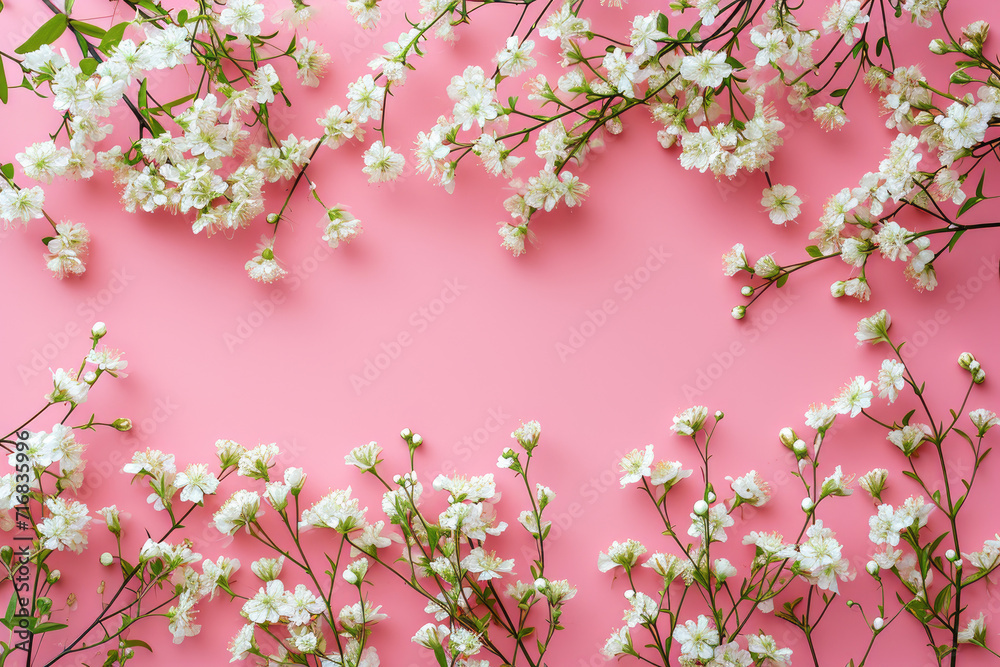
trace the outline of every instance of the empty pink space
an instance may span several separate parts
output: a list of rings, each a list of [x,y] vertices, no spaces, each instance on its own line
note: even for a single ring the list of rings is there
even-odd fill
[[[252,282],[243,267],[270,228],[261,223],[231,234],[193,235],[187,217],[124,211],[109,174],[47,186],[46,211],[87,224],[93,239],[86,274],[55,281],[42,259],[44,220],[0,232],[2,431],[14,429],[43,405],[56,368],[76,368],[88,350],[91,325],[106,322],[108,343],[128,359],[127,378],[103,382],[68,422],[74,426],[90,417],[132,419],[131,432],[80,430],[88,467],[78,497],[93,510],[116,503],[132,554],[170,524],[147,500],[148,489],[121,471],[133,454],[151,447],[175,454],[179,471],[191,463],[215,463],[216,440],[279,445],[277,468],[305,468],[304,508],[334,489],[350,486],[373,521],[382,519],[381,485],[343,461],[352,448],[376,440],[384,449],[383,477],[408,471],[404,427],[423,436],[415,464],[436,517],[448,494],[430,491],[436,475],[494,473],[501,496],[496,512],[510,527],[491,547],[517,564],[501,581],[531,581],[532,542],[517,520],[529,502],[522,482],[496,463],[522,421],[539,420],[542,433],[529,478],[554,490],[545,575],[576,587],[544,662],[552,667],[603,665],[602,647],[622,622],[630,583],[621,570],[598,572],[598,557],[615,541],[638,539],[652,552],[678,552],[649,500],[634,483],[622,489],[620,459],[651,444],[657,460],[679,461],[695,473],[670,491],[668,506],[682,542],[702,488],[698,453],[690,439],[671,433],[674,415],[693,405],[724,413],[711,442],[710,474],[720,499],[731,497],[730,480],[755,470],[774,492],[769,505],[736,508],[728,542],[712,546],[746,575],[755,550],[741,541],[750,530],[797,535],[804,522],[796,457],[777,437],[788,426],[810,441],[804,415],[813,403],[830,403],[855,376],[875,378],[890,348],[857,344],[857,321],[887,308],[908,369],[927,386],[925,401],[941,420],[961,404],[970,376],[955,363],[962,352],[973,351],[990,378],[974,388],[966,410],[997,407],[1000,232],[971,234],[937,260],[938,289],[916,292],[896,264],[871,262],[872,300],[832,299],[829,284],[856,275],[840,260],[821,263],[768,290],[739,321],[731,315],[745,280],[723,275],[722,255],[742,242],[751,261],[770,252],[780,261],[800,261],[828,198],[877,168],[896,132],[885,127],[876,96],[860,83],[847,104],[851,123],[833,133],[779,101],[783,143],[769,169],[771,181],[795,186],[804,202],[798,222],[773,226],[760,200],[767,182],[760,171],[732,179],[680,168],[677,147],[664,150],[648,112],[633,109],[575,173],[592,188],[584,206],[538,214],[531,225],[537,238],[519,258],[500,247],[496,223],[508,220],[509,183],[472,168],[459,172],[451,195],[414,170],[411,147],[452,105],[445,88],[471,63],[487,69],[519,14],[491,4],[476,12],[454,46],[434,40],[386,107],[386,142],[408,158],[397,182],[371,185],[362,170],[365,141],[322,152],[308,171],[326,205],[340,204],[362,221],[363,234],[333,250],[321,238],[327,215],[303,188],[293,197],[274,248],[289,275],[271,285]],[[341,3],[322,3],[306,34],[334,56],[328,74],[316,89],[301,88],[288,68],[286,134],[319,136],[317,120],[368,67],[369,59],[406,29],[418,3],[397,0],[383,4],[383,24],[373,32],[357,27]],[[813,638],[820,665],[844,665],[864,655],[879,600],[877,584],[865,569],[873,551],[868,525],[877,505],[854,481],[852,496],[823,500],[824,524],[835,532],[853,573]],[[220,595],[199,605],[200,633],[174,645],[165,618],[149,619],[129,634],[153,646],[135,665],[226,665],[244,601]],[[872,422],[840,416],[823,444],[819,483],[839,466],[850,477],[881,467],[892,471],[884,500],[896,506],[921,489],[901,472],[910,462]],[[382,571],[364,592],[387,615],[372,634],[383,665],[431,667],[435,655],[410,639],[431,618],[422,599]],[[63,580],[51,591],[55,607],[72,628],[45,636],[40,655],[52,655],[99,606],[100,554],[114,545],[96,524],[84,555],[58,554]],[[233,588],[248,598],[261,586],[249,564],[265,553],[242,529],[230,538],[211,527],[212,515],[236,488],[264,486],[233,474],[191,519],[182,533],[202,557],[230,556],[242,561]],[[51,102],[14,89],[0,123],[0,163],[54,131]],[[937,665],[919,624],[904,613],[887,627],[869,655],[867,665]],[[961,516],[964,545],[973,552],[1000,530],[994,509],[997,462],[987,457]],[[899,64],[918,64],[945,81],[950,70],[926,50],[941,26],[923,29],[890,16]],[[9,2],[0,16],[0,49],[11,50],[52,14],[40,4]],[[632,17],[668,7],[635,1],[620,9],[592,3],[582,11],[606,34],[627,35]],[[803,635],[773,614],[757,614],[748,630],[764,629],[793,650],[793,665],[813,664]],[[991,581],[967,601],[970,617],[986,612],[988,643],[995,643],[1000,599]],[[130,17],[124,3],[79,2],[75,14],[103,27]],[[951,0],[953,26],[996,17],[996,7]],[[909,394],[890,406],[876,398],[870,413],[889,422],[922,405]],[[316,528],[304,541],[317,563],[337,534]],[[959,650],[961,665],[992,665],[996,656],[969,644]],[[558,73],[558,48],[538,37],[540,68]],[[885,616],[894,615],[906,590],[886,575]],[[660,579],[638,567],[634,585],[653,594]],[[988,200],[968,214],[980,223],[993,219],[999,208]],[[162,84],[183,94],[191,82],[172,70]],[[954,450],[949,461],[965,472],[972,463],[966,450]],[[336,591],[346,605],[358,601],[354,589],[342,583]],[[805,590],[804,582],[792,582],[775,607]],[[802,15],[821,17],[827,5],[808,0]],[[269,204],[284,200],[281,184],[269,187]],[[127,110],[115,109],[114,123],[131,128]],[[919,467],[935,464],[929,449],[913,460]],[[78,664],[101,664],[95,653],[81,653]],[[394,543],[382,556],[391,563],[402,548]],[[949,527],[940,515],[930,517],[934,530]],[[910,227],[931,222],[910,212]],[[637,648],[650,640],[634,631]]]

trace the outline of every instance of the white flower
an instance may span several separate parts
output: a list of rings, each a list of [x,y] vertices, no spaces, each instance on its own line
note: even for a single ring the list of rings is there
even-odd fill
[[[225,7],[219,17],[219,22],[223,25],[227,26],[232,33],[238,35],[259,35],[261,31],[261,23],[265,18],[263,5],[253,0],[228,0]]]
[[[861,37],[861,26],[868,22],[870,17],[862,12],[862,6],[860,0],[836,0],[828,10],[822,24],[827,33],[839,32],[843,35],[844,41],[848,46],[853,45],[855,41]]]
[[[717,88],[732,72],[732,67],[727,61],[726,52],[714,52],[708,49],[682,58],[680,69],[680,74],[686,80],[694,83],[703,88]]]
[[[360,124],[371,118],[377,117],[381,114],[385,88],[376,85],[372,75],[368,74],[348,85],[347,97],[349,101],[347,110]]]
[[[890,404],[894,402],[905,385],[905,381],[904,377],[905,367],[903,363],[893,359],[885,359],[882,363],[882,367],[878,374],[879,398],[887,398]]]
[[[276,623],[280,619],[282,612],[286,605],[284,585],[280,580],[274,579],[266,583],[265,587],[261,588],[255,596],[245,602],[242,608],[242,615],[252,622],[257,624]]]
[[[658,461],[652,468],[650,476],[652,485],[663,485],[667,489],[671,488],[682,479],[692,476],[693,470],[689,469],[684,469],[682,463],[678,461]]]
[[[598,559],[598,569],[602,572],[607,572],[619,566],[623,567],[627,570],[634,566],[640,555],[646,552],[645,546],[634,540],[630,539],[622,543],[615,541],[609,546],[607,554],[601,552]]]
[[[842,391],[834,400],[833,408],[840,414],[849,414],[852,418],[857,416],[864,409],[870,407],[873,394],[870,390],[872,381],[865,381],[864,376],[857,376],[847,384]]]
[[[620,478],[621,486],[623,489],[628,485],[640,481],[645,476],[650,476],[652,472],[651,467],[654,456],[652,443],[646,447],[644,452],[635,449],[623,458],[621,460],[619,464],[621,471],[625,474]]]
[[[0,217],[4,222],[4,229],[8,227],[8,223],[20,220],[26,223],[34,219],[42,218],[44,214],[42,207],[45,199],[43,190],[38,185],[33,187],[17,189],[13,188],[0,189]]]
[[[646,625],[655,622],[659,613],[659,604],[647,594],[630,590],[625,593],[626,600],[627,598],[631,608],[626,611],[623,619],[630,628],[640,624]]]
[[[695,513],[690,514],[692,523],[688,530],[688,535],[695,537],[701,537],[708,542],[726,542],[728,538],[725,532],[725,528],[733,526],[735,522],[728,512],[724,504],[720,503],[711,507],[707,515],[701,516]]]
[[[736,495],[733,505],[746,503],[758,507],[763,505],[770,499],[771,493],[770,487],[757,471],[753,470],[739,478],[726,477]]]
[[[732,248],[732,249],[723,255],[724,275],[728,276],[732,276],[741,271],[750,269],[744,250],[743,244],[737,243]]]
[[[787,50],[786,39],[785,33],[781,30],[773,30],[763,34],[756,29],[752,29],[749,34],[751,43],[759,49],[755,57],[755,65],[758,67],[763,67],[775,62],[783,56]]]
[[[634,60],[627,58],[626,54],[617,46],[612,51],[606,54],[602,63],[607,73],[607,80],[618,92],[627,97],[634,97],[633,85],[636,81],[638,70],[638,65]]]
[[[849,120],[843,108],[832,103],[828,103],[814,110],[814,117],[826,131],[842,128]]]
[[[57,148],[52,140],[33,144],[27,147],[24,152],[16,154],[15,157],[22,167],[25,176],[42,182],[51,183],[54,177],[63,175],[69,166],[71,151],[67,148]]]
[[[625,626],[613,632],[601,650],[601,652],[606,658],[610,659],[629,654],[633,651],[631,640],[628,630],[629,628]]]
[[[802,203],[801,198],[796,195],[796,187],[776,184],[763,190],[761,203],[768,211],[771,222],[775,224],[784,224],[797,218],[801,211],[800,207]]]
[[[792,650],[788,648],[779,648],[771,635],[750,634],[746,636],[748,644],[748,650],[759,660],[766,660],[761,664],[768,664],[772,667],[791,667],[791,662]]]
[[[45,399],[51,403],[56,403],[68,401],[75,405],[86,401],[90,386],[88,383],[79,381],[70,373],[61,368],[53,372],[53,383],[54,387],[53,391],[46,395]]]
[[[893,430],[887,435],[887,439],[902,451],[907,456],[912,455],[931,433],[931,428],[923,424],[909,424],[901,429]]]
[[[353,465],[364,471],[368,471],[374,469],[378,461],[379,454],[382,452],[382,448],[374,440],[366,444],[355,448],[345,456],[345,463],[348,465]]]
[[[512,573],[515,559],[504,560],[497,556],[495,552],[487,552],[481,547],[476,547],[460,563],[470,572],[479,574],[478,581],[485,581],[496,578],[500,578],[503,573]]]
[[[703,615],[699,615],[696,621],[689,620],[676,626],[672,635],[673,639],[681,644],[680,650],[682,656],[692,660],[708,661],[712,659],[715,653],[714,649],[719,643],[719,633],[715,626]]]
[[[998,422],[998,418],[995,412],[985,409],[980,408],[969,413],[969,417],[973,424],[977,427],[979,436],[980,437],[984,436],[992,427],[996,426]]]
[[[280,266],[273,250],[274,238],[263,240],[259,247],[259,253],[245,263],[245,267],[251,279],[260,282],[269,284],[287,275],[287,271]]]
[[[365,151],[364,158],[365,165],[362,171],[369,176],[369,183],[392,181],[399,177],[402,173],[404,165],[404,160],[403,156],[395,152],[389,147],[383,145],[382,140],[377,140]]]
[[[535,44],[532,40],[526,40],[520,44],[517,36],[512,36],[507,38],[504,48],[497,54],[496,59],[500,74],[504,76],[515,77],[534,68],[537,64],[536,60],[530,56]]]
[[[968,624],[958,632],[958,638],[959,643],[970,643],[974,641],[981,644],[985,641],[986,633],[985,611],[977,617],[969,620]]]
[[[331,59],[330,54],[324,52],[322,46],[317,41],[302,38],[293,54],[293,58],[298,66],[297,77],[302,80],[304,85],[312,87],[318,86],[319,78],[325,71]]]
[[[344,534],[362,528],[365,523],[364,514],[368,508],[360,509],[358,498],[351,498],[351,486],[343,490],[333,490],[301,514],[300,529],[309,526],[330,528]]]
[[[673,424],[670,428],[675,434],[690,436],[699,431],[704,427],[704,423],[708,415],[707,407],[703,406],[693,406],[682,411],[673,417]]]
[[[215,476],[204,464],[190,464],[185,471],[177,475],[174,485],[181,491],[180,500],[196,503],[202,503],[204,495],[214,494],[219,484],[219,480]]]

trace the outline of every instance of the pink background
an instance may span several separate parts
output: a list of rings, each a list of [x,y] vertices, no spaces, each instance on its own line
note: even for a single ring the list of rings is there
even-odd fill
[[[613,540],[637,537],[653,550],[670,550],[640,493],[618,489],[617,458],[653,442],[657,457],[697,464],[691,443],[668,433],[672,415],[693,403],[727,412],[716,441],[713,478],[718,486],[754,467],[776,488],[771,506],[738,519],[726,548],[742,575],[753,552],[739,541],[748,530],[777,528],[794,536],[802,490],[782,475],[791,465],[775,434],[786,424],[800,429],[809,403],[828,400],[856,373],[874,377],[887,348],[856,347],[856,320],[888,306],[895,336],[914,341],[910,367],[929,383],[931,404],[944,416],[967,380],[954,361],[964,349],[975,352],[989,375],[1000,366],[996,337],[999,297],[997,233],[970,235],[937,262],[941,288],[921,295],[908,287],[896,266],[875,262],[868,272],[876,293],[869,304],[829,298],[828,283],[849,276],[847,265],[831,262],[793,277],[776,299],[767,294],[740,323],[729,316],[741,283],[722,275],[719,257],[737,240],[755,257],[773,251],[780,260],[799,259],[826,197],[875,169],[894,133],[884,128],[873,98],[860,87],[848,102],[852,122],[840,133],[826,134],[808,119],[785,114],[785,142],[771,170],[772,181],[795,185],[806,200],[799,224],[775,228],[760,207],[761,173],[726,182],[680,169],[675,150],[663,151],[644,111],[625,116],[625,130],[579,172],[593,192],[585,207],[536,217],[539,246],[516,260],[499,247],[495,222],[505,219],[506,184],[467,164],[450,196],[410,170],[396,185],[368,186],[358,144],[321,154],[309,172],[327,203],[342,202],[364,223],[365,233],[351,245],[328,253],[319,237],[322,210],[300,192],[279,234],[277,254],[296,277],[270,287],[252,283],[241,268],[256,246],[263,224],[230,238],[193,236],[185,219],[122,212],[108,177],[47,187],[49,212],[86,223],[94,238],[86,277],[57,282],[41,261],[43,224],[0,233],[0,271],[6,320],[2,330],[2,423],[16,425],[38,408],[50,386],[48,368],[75,366],[87,348],[86,332],[96,319],[108,323],[107,343],[126,352],[129,378],[101,385],[80,411],[134,419],[133,433],[84,432],[89,455],[86,501],[95,509],[113,501],[133,514],[125,529],[160,531],[161,521],[118,469],[137,447],[176,451],[178,463],[211,461],[216,438],[282,444],[282,464],[307,467],[311,499],[333,486],[352,485],[378,518],[377,488],[342,465],[344,453],[375,439],[387,449],[387,472],[402,471],[405,450],[397,431],[408,426],[426,438],[417,461],[426,483],[440,470],[488,473],[520,420],[539,419],[544,429],[532,478],[556,490],[548,574],[579,586],[549,655],[551,665],[600,665],[599,648],[621,621],[626,584],[596,572],[597,555]],[[450,108],[444,88],[469,62],[487,66],[500,36],[517,16],[487,7],[454,48],[436,41],[388,107],[388,143],[408,154],[414,138]],[[395,39],[404,25],[399,2],[387,4],[387,23],[368,39],[340,7],[325,9],[310,31],[335,57],[330,74],[316,91],[285,83],[293,100],[286,132],[317,134],[314,118],[342,97],[377,45]],[[174,647],[163,619],[133,633],[157,647],[141,664],[172,664],[195,651],[204,665],[229,661],[225,646],[239,625],[238,606],[218,599],[201,610],[202,633]],[[375,643],[386,665],[431,665],[433,657],[408,639],[427,619],[417,600],[383,579],[369,594],[392,617],[376,630]],[[904,460],[874,427],[841,418],[826,446],[823,470],[862,474],[877,464],[896,470]],[[842,587],[845,597],[873,604],[871,579],[864,573],[871,502],[862,491],[827,505],[826,521],[844,543],[860,576]],[[0,143],[4,160],[54,129],[49,103],[13,90]],[[824,664],[843,664],[863,653],[864,623],[840,605],[817,632]],[[902,616],[878,641],[869,664],[932,664],[917,623]],[[977,549],[998,530],[988,490],[998,470],[991,460],[971,501],[964,523],[967,550]],[[202,555],[239,554],[238,591],[256,587],[248,564],[258,553],[241,534],[232,544],[207,531],[192,536]],[[12,48],[46,17],[43,11],[8,4],[0,31],[3,49]],[[900,63],[931,62],[925,46],[939,29],[896,29]],[[67,592],[92,597],[99,547],[93,547],[84,565],[66,560]],[[633,3],[620,10],[594,5],[586,11],[611,34],[654,3]],[[525,503],[511,477],[498,473],[504,493],[501,516],[513,525]],[[993,377],[975,391],[968,409],[999,406]],[[895,470],[886,501],[896,503],[917,490]],[[698,486],[690,480],[675,491],[677,516],[693,502]],[[953,26],[988,16],[952,1]],[[781,639],[787,625],[767,625],[805,664],[806,643]],[[1000,610],[992,583],[969,608]],[[497,542],[516,556],[524,543],[517,528]],[[368,386],[351,385],[370,363],[383,366]],[[986,664],[986,651],[965,647],[961,664]],[[653,253],[670,253],[660,269],[642,269]],[[875,412],[891,419],[909,408],[879,405]],[[984,222],[996,208],[986,203],[974,215]],[[642,282],[640,290],[623,287],[626,275]],[[441,296],[456,284],[458,297],[445,304]],[[411,342],[397,350],[391,344],[405,333]],[[519,556],[517,574],[530,577]]]

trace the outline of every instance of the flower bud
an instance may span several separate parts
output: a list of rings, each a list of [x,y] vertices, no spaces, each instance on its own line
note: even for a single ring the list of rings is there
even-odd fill
[[[709,509],[708,503],[703,500],[699,500],[694,503],[693,509],[696,515],[700,516],[704,516],[708,513]]]
[[[786,447],[791,449],[798,438],[797,437],[793,429],[789,427],[784,427],[779,432],[779,441]]]
[[[845,281],[835,281],[831,286],[830,291],[832,296],[836,298],[843,297],[845,294],[846,289],[846,285]]]
[[[968,352],[964,352],[958,357],[958,362],[959,366],[965,370],[969,370],[971,365],[975,360],[975,356]]]
[[[132,426],[131,420],[127,418],[118,418],[112,422],[112,427],[121,432],[125,432],[131,430]]]
[[[870,560],[866,565],[866,569],[869,574],[874,577],[877,577],[880,569],[878,565],[874,560]]]
[[[92,337],[96,340],[101,338],[107,334],[107,329],[105,323],[99,321],[94,324],[92,328]]]
[[[277,224],[279,220],[278,214],[272,212],[266,216],[266,220],[268,224]]]
[[[711,491],[709,491],[707,495],[707,502],[712,503],[716,501],[717,497],[715,493]]]
[[[797,458],[801,458],[807,455],[807,446],[804,440],[798,439],[792,444],[792,449],[795,454]]]
[[[939,38],[931,41],[928,48],[929,48],[930,52],[936,55],[942,55],[947,53],[951,50],[945,41]]]
[[[807,513],[811,513],[815,505],[814,501],[811,498],[807,497],[802,500],[801,506],[802,510]]]
[[[957,555],[954,549],[948,549],[945,553],[946,560],[954,562],[957,558]]]
[[[738,305],[733,308],[731,312],[733,318],[739,320],[744,318],[746,313],[746,307],[742,305]]]
[[[113,555],[109,552],[104,552],[100,557],[100,562],[104,567],[110,566],[113,562]]]
[[[880,617],[876,617],[872,622],[872,626],[875,631],[879,631],[883,628],[884,624],[884,620]]]
[[[966,72],[963,70],[958,70],[952,74],[950,78],[950,82],[954,84],[967,84],[973,81],[972,77]]]
[[[753,296],[754,292],[754,288],[749,285],[744,285],[741,289],[741,294],[745,297],[749,297]]]
[[[402,438],[407,441],[413,436],[412,431],[408,428],[404,428],[400,433],[401,438]]]
[[[548,585],[548,581],[544,578],[537,578],[534,582],[534,586],[537,591],[541,592],[545,590]]]

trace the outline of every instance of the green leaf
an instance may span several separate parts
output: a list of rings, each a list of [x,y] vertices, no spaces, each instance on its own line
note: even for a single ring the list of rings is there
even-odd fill
[[[145,642],[140,640],[135,639],[131,639],[123,642],[124,647],[130,648],[135,647],[141,647],[147,650],[152,653],[153,651],[152,647]]]
[[[822,252],[816,245],[812,245],[805,248],[806,251],[809,256],[815,258],[819,258],[824,256]]]
[[[92,75],[95,72],[98,65],[98,61],[93,58],[85,58],[80,61],[79,66],[84,74],[88,76]]]
[[[68,627],[68,625],[59,623],[49,622],[35,624],[32,630],[33,634],[38,634],[50,631],[59,630]]]
[[[903,417],[902,424],[904,426],[908,425],[910,420],[915,413],[917,409],[914,409],[910,411]]]
[[[177,21],[178,25],[183,26],[187,22],[188,16],[188,11],[183,9],[177,14]]]
[[[776,287],[779,288],[783,287],[788,280],[790,273],[783,273],[776,281]]]
[[[669,34],[669,21],[667,16],[660,11],[657,16],[656,23],[657,30],[665,34]]]
[[[70,19],[69,26],[75,31],[97,39],[102,39],[106,33],[106,31],[98,26],[80,21]]]
[[[9,179],[13,179],[14,175],[14,169],[12,163],[5,163],[7,164],[0,165],[0,169],[5,177]]]
[[[128,22],[124,22],[115,25],[108,29],[102,38],[98,49],[107,54],[120,43],[129,24]]]
[[[731,55],[727,57],[726,62],[731,66],[734,71],[745,69],[745,66],[739,60]]]
[[[61,36],[68,26],[68,17],[64,14],[60,13],[55,15],[35,31],[28,40],[15,49],[15,53],[24,54],[32,52],[44,45],[53,43]]]
[[[442,646],[439,644],[434,647],[434,654],[440,667],[448,667],[448,662]]]
[[[983,188],[985,176],[985,169],[982,174],[976,190],[976,195],[968,199],[959,210],[957,217],[961,216],[977,204],[987,198],[983,193]]]
[[[844,97],[848,93],[848,89],[844,88],[834,90],[831,94],[832,97]]]
[[[1,622],[6,628],[13,630],[14,628],[14,618],[18,597],[16,591],[12,591],[11,597],[5,614]]]
[[[7,104],[9,97],[8,92],[8,86],[3,64],[3,59],[0,57],[0,103]]]

